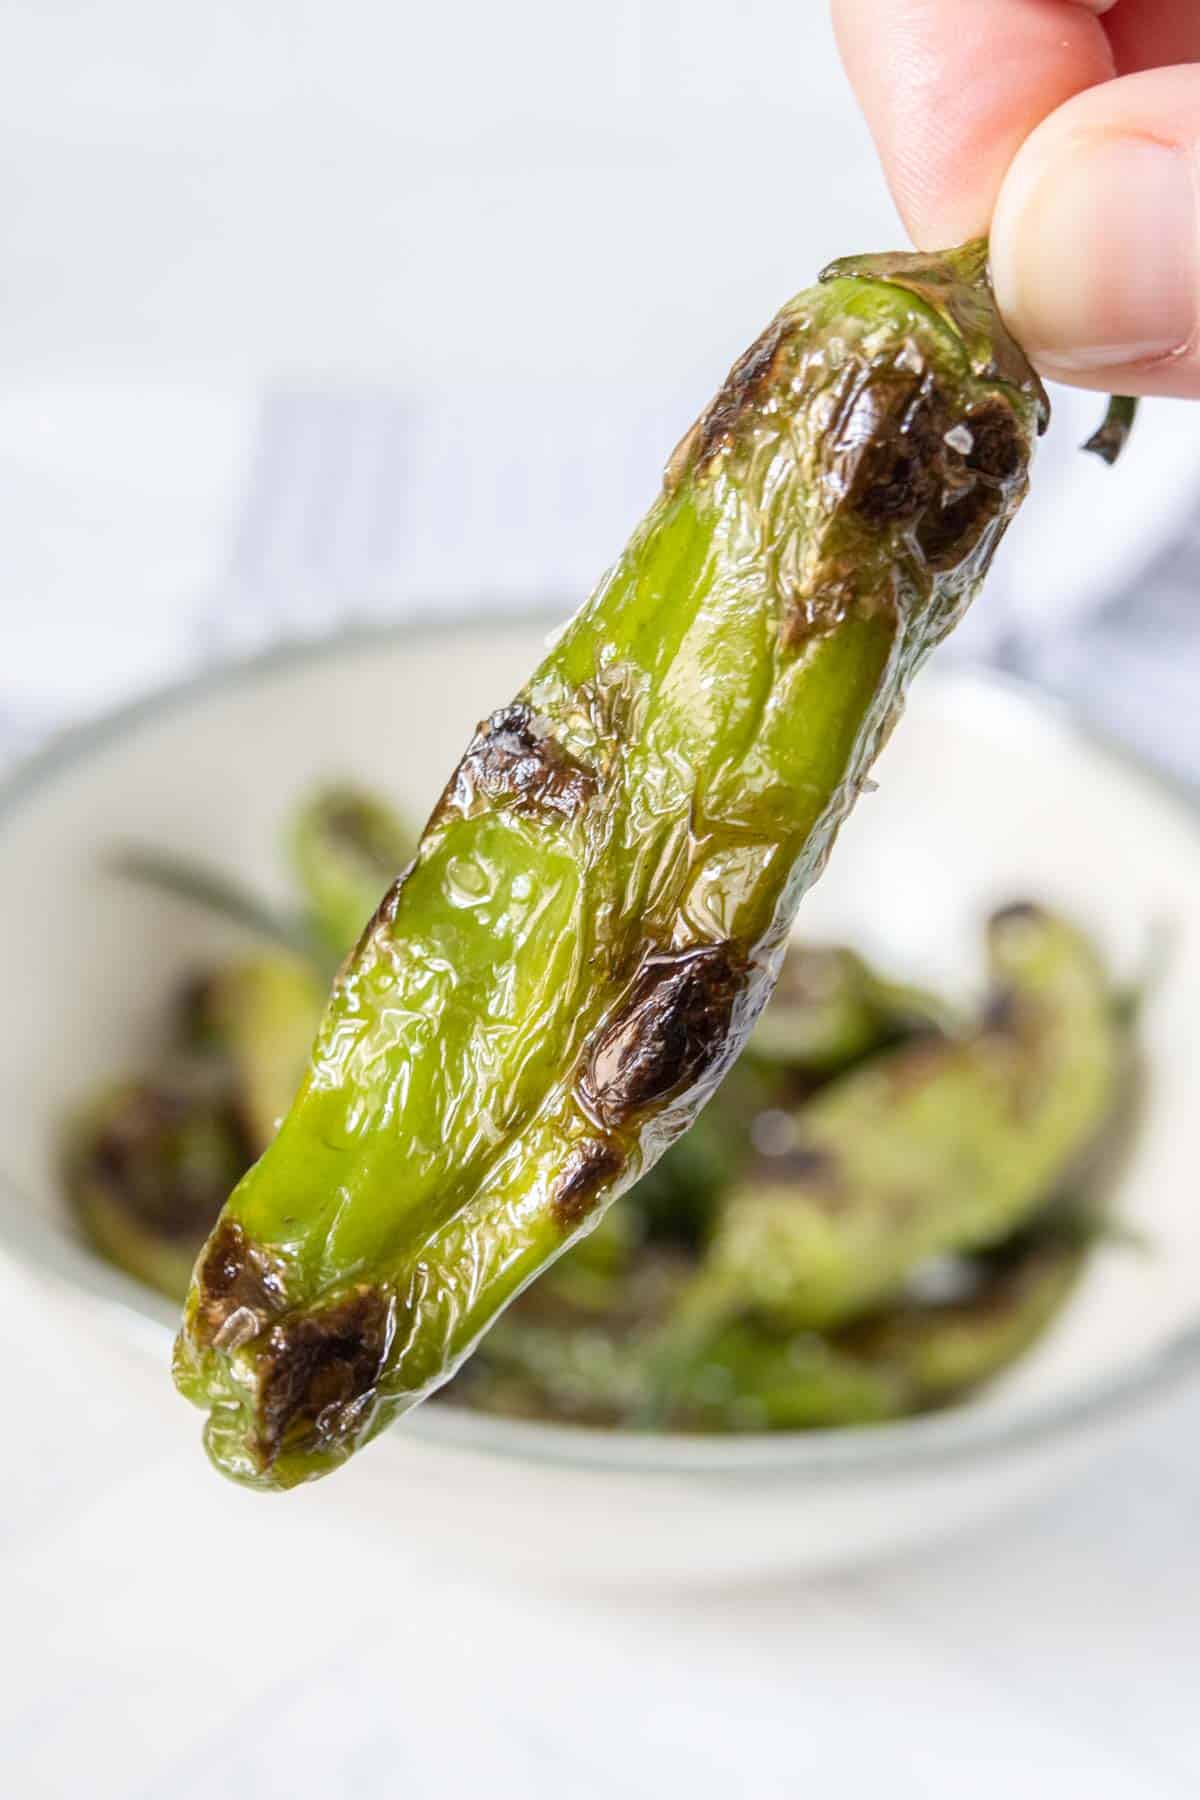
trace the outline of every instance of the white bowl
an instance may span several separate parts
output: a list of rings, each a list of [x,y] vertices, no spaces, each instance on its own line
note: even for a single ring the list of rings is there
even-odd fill
[[[1068,910],[1093,931],[1119,971],[1136,972],[1154,930],[1170,927],[1169,970],[1149,997],[1141,1026],[1149,1088],[1135,1143],[1119,1174],[1119,1209],[1151,1247],[1101,1247],[1076,1298],[1049,1337],[1006,1379],[954,1412],[860,1430],[718,1439],[667,1438],[510,1422],[432,1406],[419,1410],[337,1477],[341,1504],[489,1554],[605,1572],[731,1572],[840,1563],[918,1539],[1045,1487],[1200,1364],[1200,1120],[1196,1072],[1200,1064],[1200,834],[1188,803],[1038,698],[990,677],[927,672],[878,770],[880,791],[862,802],[800,920],[806,937],[849,940],[910,975],[963,986],[978,979],[979,921],[993,904],[1031,896]],[[339,772],[383,784],[417,817],[432,803],[477,718],[515,691],[542,651],[545,624],[397,632],[289,651],[182,687],[68,738],[17,773],[0,796],[0,982],[10,1021],[0,1041],[0,1243],[46,1276],[70,1306],[135,1328],[163,1363],[169,1350],[172,1309],[89,1253],[64,1216],[54,1168],[61,1116],[96,1079],[153,1056],[177,977],[232,941],[230,929],[177,902],[104,874],[103,853],[117,841],[143,840],[219,864],[267,891],[281,891],[276,849],[280,818],[299,788]],[[214,1480],[201,1460],[197,1417],[196,1481]]]

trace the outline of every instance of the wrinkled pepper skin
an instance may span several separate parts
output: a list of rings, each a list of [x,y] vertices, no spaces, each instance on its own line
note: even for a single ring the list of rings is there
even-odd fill
[[[793,1140],[778,1157],[764,1157],[723,1203],[693,1302],[697,1320],[747,1308],[785,1328],[831,1328],[886,1299],[925,1257],[984,1248],[1009,1236],[1074,1177],[1113,1113],[1122,1065],[1122,1042],[1104,969],[1089,941],[1069,922],[1032,906],[1015,906],[993,916],[988,931],[993,997],[980,1027],[967,1039],[917,1041],[879,1057],[822,1092],[795,1114]]]
[[[197,1266],[174,1361],[178,1387],[209,1413],[205,1444],[220,1470],[253,1486],[281,1489],[325,1473],[449,1377],[505,1305],[686,1129],[740,1050],[770,990],[799,898],[817,875],[900,709],[912,673],[967,606],[1022,495],[1045,396],[992,306],[982,246],[949,256],[846,265],[787,305],[746,354],[669,462],[663,490],[622,556],[519,695],[481,724],[425,829],[414,864],[371,920],[336,984],[305,1081],[275,1143],[237,1189]]]

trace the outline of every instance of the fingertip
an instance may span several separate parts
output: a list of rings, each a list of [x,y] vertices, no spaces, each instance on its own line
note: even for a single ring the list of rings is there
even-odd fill
[[[834,25],[845,67],[870,125],[894,199],[911,237],[923,248],[943,247],[986,232],[1006,170],[1020,145],[1041,119],[1075,94],[1114,75],[1111,47],[1094,9],[1076,0],[972,0],[970,28],[964,30],[961,0],[834,0]]]
[[[1079,385],[1137,393],[1200,393],[1200,178],[1200,70],[1169,70],[1116,82],[1080,97],[1041,125],[1019,152],[1002,186],[991,233],[992,269],[998,300],[1011,329],[1044,374]]]

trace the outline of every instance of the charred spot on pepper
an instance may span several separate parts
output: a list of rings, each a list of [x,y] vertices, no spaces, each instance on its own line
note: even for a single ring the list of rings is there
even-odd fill
[[[1014,487],[1021,479],[1026,459],[1025,442],[1013,412],[1004,402],[996,400],[967,414],[960,424],[944,435],[941,491],[936,504],[927,507],[916,529],[916,540],[926,561],[933,570],[946,570],[964,560],[976,547],[992,524],[1006,519]]]
[[[593,1209],[601,1189],[621,1169],[624,1158],[611,1144],[595,1139],[586,1141],[570,1153],[565,1162],[563,1172],[551,1196],[551,1210],[557,1221],[568,1228],[581,1223]]]
[[[924,559],[931,569],[939,570],[959,562],[974,549],[999,510],[994,494],[983,486],[973,486],[956,498],[937,508],[928,510],[920,521],[916,536]]]
[[[911,531],[925,561],[936,570],[950,569],[973,551],[990,525],[1005,514],[1026,459],[1025,441],[1013,410],[1001,399],[993,399],[963,414],[953,407],[933,377],[897,367],[884,370],[863,367],[849,385],[823,445],[824,479],[836,507],[873,530],[894,525]]]
[[[916,375],[897,370],[882,373],[865,369],[850,391],[826,439],[828,477],[848,507],[871,526],[915,519],[929,504],[938,490],[944,457],[944,436],[948,421],[947,410],[936,389]]]
[[[1000,400],[994,400],[968,413],[965,420],[965,427],[972,439],[972,446],[965,456],[966,465],[972,471],[999,482],[1009,482],[1020,476],[1026,459],[1025,445],[1020,428],[1010,407]]]
[[[189,1333],[200,1347],[230,1348],[229,1335],[232,1330],[240,1342],[259,1331],[285,1307],[284,1281],[276,1261],[251,1241],[236,1220],[223,1219],[205,1249],[196,1276],[196,1302]]]
[[[259,1369],[257,1397],[257,1450],[264,1469],[270,1467],[284,1448],[292,1444],[325,1445],[344,1439],[355,1427],[381,1376],[391,1334],[392,1306],[383,1290],[365,1286],[330,1306],[278,1323],[270,1332]]]
[[[618,1016],[603,1029],[586,1053],[580,1090],[585,1103],[607,1126],[618,1126],[648,1105],[683,1094],[721,1066],[735,1050],[731,1037],[736,1005],[748,987],[748,963],[732,944],[723,943],[648,957],[637,976]]]
[[[375,935],[388,933],[394,924],[397,914],[402,890],[415,862],[410,862],[400,873],[386,891],[375,911],[365,926],[354,949],[347,957],[342,969],[352,966],[370,939]]]
[[[731,440],[744,416],[758,406],[764,389],[778,373],[781,351],[795,326],[781,315],[775,319],[733,366],[717,395],[706,410],[683,437],[668,461],[664,482],[668,494],[673,493],[688,468],[699,474]]]
[[[796,650],[815,638],[823,637],[843,623],[857,600],[856,574],[848,568],[843,570],[835,564],[828,564],[821,570],[821,582],[814,592],[791,592],[783,598],[780,626],[780,642],[784,649]]]
[[[442,796],[435,817],[450,809],[467,818],[482,804],[505,806],[518,813],[557,815],[566,820],[573,819],[596,795],[599,785],[596,773],[572,756],[539,722],[532,708],[522,702],[500,709],[482,722]]]

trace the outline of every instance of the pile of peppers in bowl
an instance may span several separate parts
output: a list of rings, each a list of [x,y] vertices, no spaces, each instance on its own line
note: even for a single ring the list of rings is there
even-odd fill
[[[949,1402],[1001,1370],[1042,1331],[1068,1293],[1095,1225],[1079,1197],[1122,1090],[1126,1032],[1101,962],[1074,923],[1023,901],[986,922],[987,996],[966,1017],[877,975],[846,950],[789,949],[791,925],[900,715],[912,677],[969,606],[1027,489],[1035,440],[1050,420],[1046,390],[998,314],[982,240],[945,253],[843,259],[785,305],[739,359],[668,461],[661,489],[623,551],[516,696],[481,721],[415,844],[373,798],[335,790],[303,813],[291,836],[307,915],[280,955],[200,980],[181,1003],[179,1072],[104,1095],[74,1133],[67,1174],[79,1216],[99,1246],[173,1290],[239,1167],[246,1167],[193,1266],[172,1366],[178,1390],[205,1411],[204,1444],[218,1470],[257,1489],[285,1489],[329,1473],[425,1398],[581,1424],[702,1432],[837,1426],[903,1416]],[[1112,462],[1129,432],[1133,406],[1117,397],[1090,448]],[[319,1024],[317,942],[342,961]]]
[[[840,1427],[900,1418],[955,1402],[1007,1368],[1048,1328],[1070,1294],[1102,1221],[1089,1169],[1114,1129],[1132,1058],[1129,1016],[1089,940],[1066,918],[1024,902],[997,911],[984,925],[985,991],[969,1010],[873,969],[851,948],[791,943],[777,988],[738,1061],[696,1123],[620,1201],[519,1295],[438,1397],[442,1402],[514,1417],[600,1427],[702,1433]],[[229,1192],[270,1141],[307,1063],[330,977],[415,840],[385,799],[339,784],[303,800],[286,833],[298,907],[282,918],[204,873],[141,854],[129,869],[261,927],[261,948],[193,976],[173,999],[172,1050],[150,1073],[114,1081],[72,1120],[63,1153],[67,1192],[79,1226],[102,1255],[176,1300],[186,1293],[193,1264]]]

